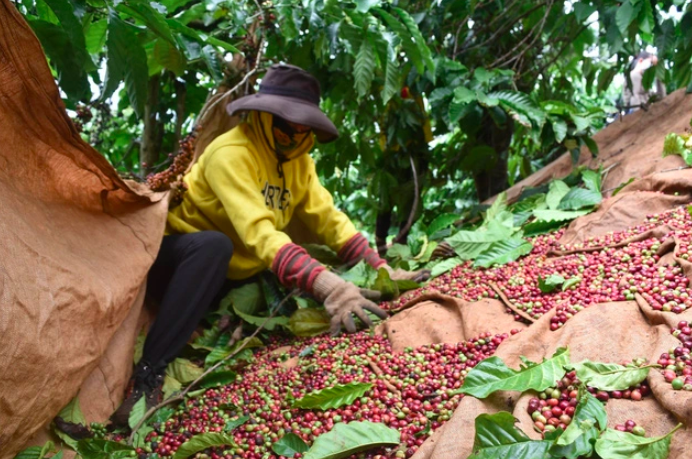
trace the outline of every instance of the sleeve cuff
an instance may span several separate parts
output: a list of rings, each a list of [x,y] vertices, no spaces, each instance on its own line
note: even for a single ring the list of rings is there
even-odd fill
[[[368,241],[361,233],[357,233],[339,250],[338,255],[341,260],[350,265],[354,265],[361,260],[364,260],[373,268],[377,269],[387,264],[387,262],[379,256],[377,252],[370,248]]]
[[[282,284],[289,288],[297,288],[303,291],[312,293],[313,286],[314,282],[318,275],[326,269],[323,265],[309,255],[305,249],[293,243],[289,243],[284,245],[277,253],[272,263],[272,269]]]

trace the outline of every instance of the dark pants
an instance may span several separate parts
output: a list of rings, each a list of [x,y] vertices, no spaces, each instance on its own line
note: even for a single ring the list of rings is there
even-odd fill
[[[179,354],[223,287],[227,277],[228,266],[233,253],[233,244],[225,234],[213,231],[204,231],[196,233],[165,236],[158,255],[148,275],[147,294],[159,302],[160,306],[157,316],[146,338],[142,359],[152,365],[155,370],[161,371]]]

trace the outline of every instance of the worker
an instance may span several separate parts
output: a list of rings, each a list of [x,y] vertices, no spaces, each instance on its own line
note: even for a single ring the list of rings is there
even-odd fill
[[[331,332],[336,335],[343,325],[349,333],[356,330],[353,314],[370,327],[372,323],[365,310],[385,319],[386,312],[364,297],[358,287],[344,280],[314,259],[283,231],[293,218],[298,218],[326,245],[332,248],[345,264],[354,264],[363,259],[374,268],[385,268],[394,280],[426,281],[431,272],[394,270],[374,251],[345,214],[335,208],[332,197],[319,181],[313,160],[308,154],[314,145],[314,138],[323,143],[334,141],[338,136],[337,128],[320,109],[320,89],[318,81],[307,72],[295,66],[280,64],[271,67],[262,80],[258,93],[241,98],[227,105],[227,114],[245,113],[246,117],[239,125],[218,137],[209,145],[184,179],[187,189],[180,205],[170,210],[167,220],[167,232],[156,260],[149,273],[148,287],[160,300],[160,309],[146,339],[141,360],[136,367],[126,393],[126,399],[110,419],[115,426],[125,426],[132,407],[144,395],[149,408],[159,402],[165,369],[183,348],[227,279],[240,280],[250,278],[269,267],[283,285],[290,289],[296,288],[323,303],[331,318]]]
[[[631,86],[626,82],[623,91],[623,99],[625,114],[629,114],[641,108],[646,109],[651,102],[665,98],[666,90],[660,80],[656,79],[654,83],[654,87],[648,90],[644,88],[643,81],[644,72],[648,69],[658,64],[658,57],[648,52],[642,51],[634,57],[630,66],[630,74]]]

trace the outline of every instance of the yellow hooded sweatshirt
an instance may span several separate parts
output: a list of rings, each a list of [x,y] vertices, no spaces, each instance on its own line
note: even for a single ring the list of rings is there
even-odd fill
[[[167,234],[191,233],[206,230],[220,231],[229,236],[234,245],[234,253],[228,268],[228,278],[237,280],[247,278],[269,267],[280,249],[292,241],[283,231],[295,214],[323,243],[337,252],[358,233],[347,216],[335,208],[331,194],[320,184],[313,159],[308,154],[314,143],[312,135],[295,148],[280,167],[274,148],[272,129],[272,114],[253,111],[245,122],[215,139],[208,147],[184,179],[188,189],[184,194],[182,203],[169,212],[167,222]]]

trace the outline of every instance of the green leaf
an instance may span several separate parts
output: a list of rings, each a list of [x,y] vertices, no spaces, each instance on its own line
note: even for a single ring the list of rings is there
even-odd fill
[[[362,287],[366,287],[374,282],[378,274],[376,270],[369,265],[363,260],[362,260],[345,273],[341,274],[342,279],[352,283],[357,286]]]
[[[536,221],[526,224],[522,227],[525,237],[532,237],[543,234],[549,233],[567,224],[567,222],[563,221],[548,221],[536,220]]]
[[[249,337],[237,342],[229,347],[228,345],[230,338],[229,334],[224,334],[219,340],[216,347],[214,349],[205,359],[205,367],[208,367],[224,359],[235,352],[235,350],[243,346],[243,351],[234,357],[234,359],[243,359],[243,354],[247,352],[251,354],[250,348],[262,347],[263,345],[262,341],[256,337],[251,338]]]
[[[229,419],[226,423],[224,427],[224,432],[229,433],[230,433],[237,428],[242,425],[246,423],[250,418],[250,417],[246,415],[238,418],[234,420]]]
[[[406,53],[407,58],[409,58],[415,67],[419,74],[423,75],[425,71],[425,63],[424,58],[418,46],[414,41],[410,32],[405,25],[400,22],[396,17],[379,7],[370,8],[377,13],[382,18],[386,24],[401,40],[401,45]]]
[[[56,415],[69,423],[87,425],[86,420],[81,410],[80,404],[78,396],[76,396]]]
[[[582,172],[582,179],[587,189],[600,193],[601,193],[601,174],[597,171],[587,169]]]
[[[376,62],[375,53],[366,33],[355,60],[354,69],[354,76],[355,86],[359,96],[361,98],[368,94],[373,81]]]
[[[561,143],[565,138],[567,134],[568,130],[568,126],[565,121],[560,119],[552,120],[553,133],[554,131],[556,142]]]
[[[165,375],[164,380],[164,384],[162,390],[164,399],[169,398],[173,394],[180,391],[182,388],[182,383],[169,375]]]
[[[533,244],[520,237],[514,237],[507,240],[492,243],[489,247],[477,256],[473,267],[481,267],[488,268],[493,265],[503,265],[512,261],[516,260],[522,256],[530,253],[533,248]]]
[[[128,424],[131,429],[135,429],[134,428],[144,416],[147,412],[146,399],[143,395],[134,405],[131,410],[129,414],[128,420]]]
[[[191,28],[186,26],[176,19],[166,19],[166,22],[169,26],[171,30],[178,32],[186,36],[203,45],[211,45],[225,50],[231,53],[235,53],[242,54],[240,50],[234,46],[216,38],[207,36]]]
[[[561,201],[558,207],[561,210],[579,210],[585,207],[591,207],[599,204],[602,200],[601,193],[595,191],[582,188],[572,188]]]
[[[169,419],[175,412],[175,410],[168,406],[164,406],[157,410],[151,417],[147,422],[148,424],[163,423]]]
[[[301,244],[302,247],[305,248],[310,256],[325,265],[332,266],[337,266],[341,265],[342,261],[333,250],[326,246],[317,244]]]
[[[157,11],[147,2],[128,2],[127,4],[121,3],[116,6],[116,10],[121,11],[141,21],[147,28],[147,29],[165,40],[174,47],[176,43],[165,17]]]
[[[380,0],[355,0],[355,2],[357,6],[357,11],[362,13],[366,13],[374,6],[378,5],[380,2]]]
[[[312,336],[324,333],[330,329],[330,324],[331,318],[327,312],[323,309],[317,309],[309,308],[307,309],[298,309],[292,314],[289,320],[288,328],[294,335],[303,337]]]
[[[76,450],[83,459],[124,459],[133,457],[135,450],[133,447],[117,442],[91,438],[89,439],[80,440],[76,445]]]
[[[39,39],[44,50],[58,74],[59,85],[69,98],[75,100],[87,100],[90,96],[89,82],[84,65],[70,40],[69,36],[64,29],[57,25],[42,20],[27,20],[30,26]]]
[[[557,440],[556,445],[551,451],[554,456],[569,459],[576,459],[582,456],[587,457],[591,457],[593,452],[594,444],[600,433],[605,429],[607,421],[607,416],[603,404],[587,391],[582,388],[579,397],[579,402],[577,406],[571,422]]]
[[[45,455],[51,452],[55,451],[55,447],[52,441],[48,441],[42,446],[33,446],[25,449],[15,455],[13,459],[44,459]]]
[[[393,243],[387,251],[386,256],[391,259],[397,259],[405,260],[411,258],[411,250],[408,245]]]
[[[386,105],[392,97],[398,93],[401,87],[400,79],[401,79],[400,69],[395,61],[388,60],[387,63],[385,77],[385,83],[381,95],[383,104]]]
[[[437,88],[432,91],[429,96],[428,100],[431,104],[435,104],[445,99],[453,94],[453,89],[446,87],[440,87],[442,88]]]
[[[481,253],[489,248],[490,244],[510,239],[514,231],[510,228],[500,225],[484,231],[471,231],[463,230],[458,232],[445,240],[456,252],[461,258],[467,260],[476,258]]]
[[[569,191],[570,187],[564,182],[560,180],[552,180],[549,185],[549,191],[546,197],[546,202],[549,209],[553,210],[557,209],[560,202]]]
[[[460,86],[455,88],[453,93],[454,95],[453,102],[459,104],[464,104],[472,102],[477,100],[477,93],[468,88],[464,86]]]
[[[511,413],[507,412],[501,412],[494,414],[482,414],[476,417],[475,422],[475,433],[473,451],[476,452],[482,448],[510,444],[527,441],[530,440],[525,433],[514,426],[517,421]]]
[[[225,433],[203,433],[195,436],[180,446],[174,454],[173,459],[184,459],[208,448],[219,446],[235,446],[234,438],[232,436]]]
[[[185,70],[186,64],[185,59],[181,52],[177,48],[166,41],[161,39],[156,39],[154,46],[154,57],[157,63],[164,68],[173,72],[178,76],[182,76]]]
[[[175,379],[183,384],[187,384],[197,379],[205,370],[196,365],[189,360],[181,358],[178,358],[169,364],[166,370],[166,374]]]
[[[665,136],[663,152],[662,156],[665,157],[671,155],[678,155],[682,156],[686,150],[685,143],[684,139],[680,136],[674,133],[671,133]]]
[[[60,21],[59,19],[45,1],[46,0],[36,0],[35,2],[36,12],[40,20],[48,22],[56,25],[60,25]]]
[[[488,221],[497,219],[497,217],[507,209],[507,195],[504,191],[498,194],[498,195],[486,212],[486,220]]]
[[[565,348],[559,348],[550,359],[545,359],[540,363],[523,366],[518,371],[508,368],[499,357],[491,357],[478,363],[468,374],[458,392],[474,396],[482,399],[494,392],[501,390],[524,391],[529,390],[542,391],[551,386],[565,375],[566,371],[563,367],[569,364],[569,351]]]
[[[607,426],[607,414],[603,404],[585,389],[580,392],[578,404],[575,410],[572,423],[567,428],[557,441],[557,445],[566,445],[575,441],[577,437],[583,434],[579,425],[585,421],[593,421],[592,426],[596,427],[599,431],[603,431]]]
[[[105,46],[106,38],[106,34],[108,22],[105,18],[96,22],[89,23],[84,30],[86,49],[90,54],[95,55],[101,52]]]
[[[148,88],[148,70],[146,53],[140,43],[136,34],[131,26],[119,18],[114,11],[109,14],[107,45],[108,51],[108,58],[106,88],[102,96],[102,100],[109,97],[117,87],[120,81],[124,79],[129,101],[139,118],[144,117],[144,108],[146,103]]]
[[[264,297],[261,292],[261,287],[259,283],[253,282],[232,290],[220,301],[220,309],[227,312],[231,312],[231,309],[250,315],[255,315],[260,311],[266,309],[266,303]]]
[[[531,127],[532,122],[538,127],[542,127],[546,119],[546,114],[541,107],[534,103],[528,95],[522,92],[505,90],[503,91],[498,91],[488,94],[489,98],[498,99],[501,107],[511,114],[516,121],[527,127]]]
[[[135,344],[133,360],[135,365],[138,363],[142,356],[147,333],[147,327],[143,327],[138,336]]]
[[[392,299],[398,297],[399,291],[397,283],[392,280],[388,272],[385,268],[378,269],[378,274],[377,278],[371,288],[378,291],[382,293],[382,300],[387,301]]]
[[[267,317],[249,315],[237,310],[234,305],[234,312],[245,321],[251,324],[259,327],[260,325],[264,324],[264,328],[269,331],[273,331],[277,326],[288,326],[289,322],[289,318],[284,316],[277,316],[267,320]]]
[[[597,6],[581,1],[575,3],[574,6],[575,15],[578,22],[581,23],[588,18],[592,14],[597,11]]]
[[[433,262],[427,265],[426,268],[431,270],[431,278],[437,277],[449,271],[462,264],[465,260],[459,257],[453,257],[448,259]]]
[[[451,213],[446,213],[444,214],[439,214],[429,225],[425,233],[430,237],[431,237],[436,233],[451,226],[460,219],[459,215]]]
[[[584,137],[580,137],[580,138],[583,142],[589,149],[593,157],[597,157],[599,153],[599,149],[598,145],[591,137],[587,136],[582,136]]]
[[[587,214],[591,211],[587,210],[575,211],[553,210],[536,210],[532,212],[534,216],[537,220],[547,222],[561,222],[574,220],[574,219]]]
[[[627,432],[622,432],[612,429],[607,429],[596,442],[595,447],[596,451],[602,459],[666,459],[669,453],[670,443],[672,436],[683,424],[679,424],[671,432],[664,436],[650,438],[637,436]]]
[[[419,51],[430,73],[433,77],[433,82],[434,84],[435,68],[435,64],[433,60],[431,51],[428,47],[427,43],[416,23],[405,9],[394,7],[392,9],[399,17],[405,25],[413,38],[413,40]]]
[[[539,289],[544,293],[549,293],[553,291],[565,282],[565,278],[563,276],[554,274],[549,276],[546,278],[538,277],[538,281]]]
[[[627,35],[627,30],[629,26],[634,18],[634,9],[631,2],[626,0],[622,2],[616,13],[616,23],[618,28],[622,35]]]
[[[615,188],[611,196],[612,197],[616,196],[622,189],[636,180],[633,176],[631,178],[624,182],[623,182]]]
[[[394,446],[400,443],[400,433],[396,430],[390,428],[383,424],[366,421],[361,422],[337,423],[331,431],[317,437],[312,446],[304,455],[303,459],[341,459],[360,452],[383,446]]]
[[[141,448],[145,446],[146,442],[146,438],[150,433],[154,431],[154,428],[148,425],[144,425],[138,429],[135,433],[133,437],[133,442],[132,446],[136,448]]]
[[[580,284],[582,280],[582,278],[578,276],[575,276],[570,278],[565,281],[562,287],[562,291],[566,291],[572,287]]]
[[[586,360],[575,364],[573,366],[577,373],[579,380],[588,385],[604,391],[621,390],[625,390],[640,383],[645,380],[649,373],[650,367],[646,366],[642,367],[632,367],[609,363],[600,363]]]
[[[338,385],[313,392],[293,401],[292,408],[307,408],[305,409],[318,408],[324,410],[330,409],[352,404],[357,399],[361,397],[372,388],[373,384],[353,382],[345,385]]]
[[[82,25],[79,19],[76,15],[72,3],[67,0],[44,0],[55,14],[60,21],[61,26],[68,36],[73,48],[72,52],[76,53],[75,59],[80,65],[93,68],[93,63],[90,59],[86,48],[86,44]]]
[[[233,383],[237,377],[237,373],[233,371],[227,370],[223,370],[219,371],[217,370],[204,377],[200,382],[199,385],[202,388],[208,388],[227,385]]]
[[[304,453],[309,450],[309,446],[297,435],[293,433],[288,433],[276,442],[272,444],[272,449],[277,455],[292,458],[297,453]]]
[[[529,438],[520,430],[514,426],[516,420],[509,412],[500,412],[495,414],[482,414],[475,418],[475,432],[473,452],[469,459],[515,459],[520,458],[535,459],[548,458],[547,452],[553,443],[549,441],[534,441]]]

